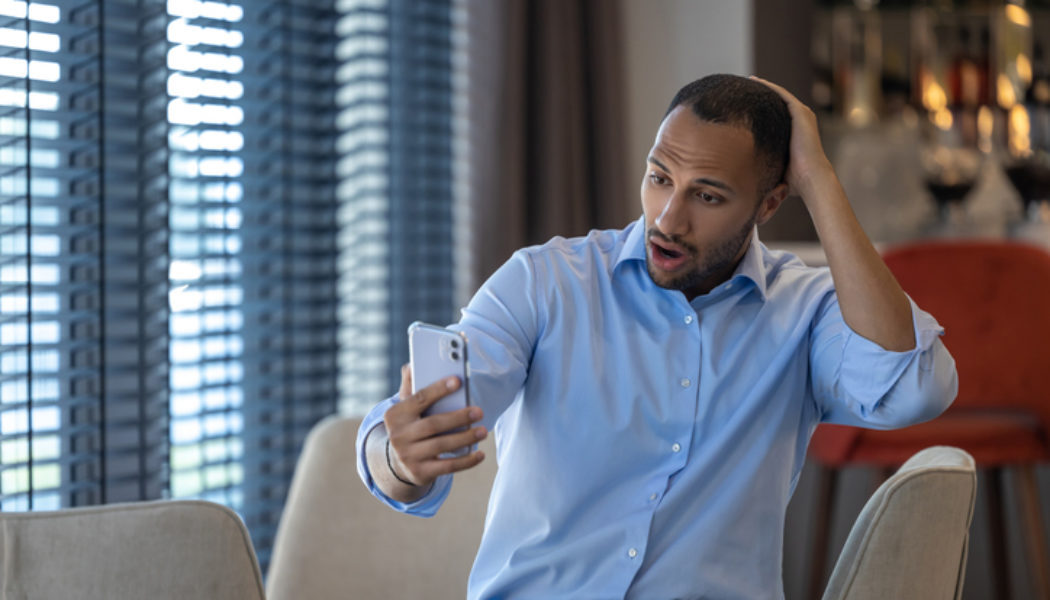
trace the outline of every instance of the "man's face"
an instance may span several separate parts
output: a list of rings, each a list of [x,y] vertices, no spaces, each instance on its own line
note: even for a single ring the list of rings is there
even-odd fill
[[[702,121],[686,106],[679,106],[667,116],[661,125],[647,161],[647,168],[641,186],[641,196],[646,228],[646,254],[648,271],[655,283],[664,288],[682,290],[690,299],[711,289],[729,277],[746,251],[754,225],[764,223],[775,212],[787,188],[779,185],[760,199],[760,181],[763,171],[756,157],[751,133],[743,127]]]

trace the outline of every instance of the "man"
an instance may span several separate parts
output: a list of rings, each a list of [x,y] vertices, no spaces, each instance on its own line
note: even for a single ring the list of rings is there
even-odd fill
[[[471,598],[782,598],[781,555],[785,509],[801,469],[809,437],[819,421],[894,428],[934,418],[955,398],[955,364],[939,340],[942,328],[907,298],[859,226],[820,143],[814,114],[781,87],[758,80],[717,74],[689,84],[676,95],[655,137],[641,185],[643,218],[621,231],[601,231],[520,250],[483,285],[453,329],[465,332],[471,346],[471,396],[478,406],[421,419],[423,410],[461,382],[439,382],[413,395],[406,370],[399,395],[377,406],[363,422],[358,439],[360,475],[375,495],[394,508],[417,515],[433,515],[448,494],[452,473],[477,465],[484,457],[477,451],[458,458],[439,458],[441,453],[473,444],[495,427],[499,463],[484,534],[468,586]],[[770,251],[757,240],[755,228],[773,215],[790,191],[802,197],[818,231],[831,270],[808,268],[790,254]]]

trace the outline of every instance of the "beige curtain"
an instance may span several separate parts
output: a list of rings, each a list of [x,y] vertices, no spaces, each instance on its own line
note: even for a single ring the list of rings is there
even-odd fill
[[[622,227],[639,214],[630,199],[637,196],[637,185],[624,172],[626,97],[621,54],[621,19],[619,2],[595,0],[468,0],[469,25],[471,165],[470,191],[472,220],[473,271],[479,284],[521,246],[544,242],[554,235],[579,236],[594,228]]]

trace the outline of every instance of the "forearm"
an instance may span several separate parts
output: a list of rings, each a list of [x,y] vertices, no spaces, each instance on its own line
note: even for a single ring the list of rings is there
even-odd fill
[[[827,257],[844,321],[854,332],[888,350],[901,351],[914,349],[915,341],[909,301],[860,226],[830,163],[823,150],[815,114],[786,89],[773,83],[758,79],[779,93],[787,105],[792,117],[790,156],[785,179],[786,184],[802,197],[813,221]]]
[[[915,347],[915,340],[910,303],[900,286],[861,227],[835,174],[829,165],[809,176],[799,187],[825,252],[844,320],[854,332],[891,351],[906,351]]]
[[[410,503],[420,499],[428,492],[431,486],[420,486],[410,485],[399,480],[393,473],[391,464],[392,456],[388,459],[387,434],[385,425],[381,422],[368,433],[365,442],[365,453],[368,469],[375,484],[384,495],[398,502]]]

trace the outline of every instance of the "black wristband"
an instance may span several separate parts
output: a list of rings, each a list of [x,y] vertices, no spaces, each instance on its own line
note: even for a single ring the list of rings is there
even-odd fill
[[[414,487],[418,487],[417,485],[400,477],[394,468],[392,462],[390,452],[390,441],[389,438],[386,442],[385,450],[388,467],[392,475],[399,481],[407,485]]]

